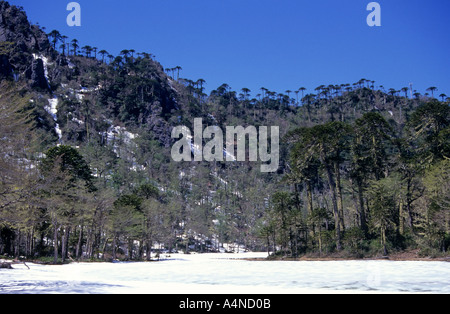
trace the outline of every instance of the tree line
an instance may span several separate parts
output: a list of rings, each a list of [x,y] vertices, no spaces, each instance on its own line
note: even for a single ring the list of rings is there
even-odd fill
[[[124,150],[118,158],[114,147],[93,139],[77,148],[71,145],[54,146],[40,153],[43,130],[37,125],[36,108],[26,87],[21,90],[11,82],[4,81],[1,88],[5,92],[1,102],[2,154],[0,206],[1,210],[0,253],[13,256],[50,257],[54,263],[71,259],[150,259],[155,243],[161,243],[165,249],[209,251],[217,251],[223,242],[236,242],[248,248],[271,251],[277,255],[298,257],[303,254],[325,255],[337,252],[349,256],[384,254],[416,247],[425,255],[443,254],[449,247],[449,132],[450,120],[448,104],[434,100],[424,103],[411,112],[406,123],[400,126],[386,120],[378,111],[367,112],[353,122],[332,121],[297,128],[285,133],[282,150],[283,160],[279,173],[273,176],[260,174],[251,165],[244,163],[195,163],[174,165],[158,143],[143,134],[138,138],[134,153]],[[130,171],[137,163],[146,164],[144,169]],[[214,94],[206,105],[214,107]],[[220,101],[228,102],[227,94]],[[253,118],[250,110],[247,119]]]
[[[345,92],[349,92],[366,87],[373,90],[377,89],[393,96],[399,96],[402,92],[407,98],[409,93],[411,98],[430,97],[434,99],[434,93],[438,91],[438,88],[434,86],[429,87],[423,95],[415,89],[411,83],[409,87],[403,87],[400,89],[391,88],[387,89],[382,85],[376,86],[373,80],[362,78],[356,83],[321,85],[316,87],[313,92],[305,94],[306,88],[302,86],[295,90],[288,90],[279,93],[262,87],[258,90],[255,98],[251,98],[251,90],[245,87],[238,92],[232,92],[228,84],[224,84],[216,90],[229,88],[232,93],[241,100],[262,101],[264,98],[267,101],[276,99],[289,105],[294,105],[298,106],[317,99],[340,96]],[[116,57],[105,50],[97,47],[88,45],[82,46],[77,39],[70,40],[67,36],[63,35],[57,30],[53,30],[47,34],[49,38],[54,50],[57,51],[57,46],[63,55],[71,56],[83,55],[87,58],[97,59],[97,55],[101,55],[101,61],[105,63],[108,57],[109,63],[118,62],[124,58],[135,58],[135,55],[154,60],[156,56],[150,53],[140,53],[133,49],[125,49],[121,51],[119,56]],[[184,69],[180,66],[176,66],[172,68],[165,68],[164,70],[174,81],[178,81],[187,86],[189,90],[194,91],[201,96],[208,96],[203,93],[206,81],[201,78],[195,81],[187,78],[180,78],[180,72]],[[449,97],[445,93],[441,93],[439,96],[443,102],[449,101]],[[295,94],[295,97],[291,97],[291,93]]]
[[[401,130],[397,131],[377,112],[366,113],[352,124],[336,121],[315,126],[295,129],[286,135],[286,140],[290,145],[288,170],[284,178],[287,189],[273,194],[271,205],[260,231],[267,238],[267,246],[281,254],[295,256],[307,252],[322,254],[344,251],[348,254],[359,256],[376,253],[385,255],[408,248],[419,248],[426,255],[431,252],[445,254],[450,244],[449,224],[450,216],[449,197],[450,143],[449,138],[450,112],[448,104],[433,100],[417,108]]]

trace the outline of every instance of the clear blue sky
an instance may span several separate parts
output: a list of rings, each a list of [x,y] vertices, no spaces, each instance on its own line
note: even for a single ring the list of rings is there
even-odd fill
[[[450,0],[389,0],[377,1],[381,6],[382,27],[369,27],[366,22],[367,14],[366,7],[370,0],[317,0],[313,1],[293,0],[130,0],[78,0],[82,10],[82,27],[69,27],[66,23],[68,0],[10,0],[11,4],[23,6],[32,22],[46,27],[48,31],[56,29],[71,39],[77,38],[82,45],[96,46],[116,55],[123,49],[134,49],[139,52],[152,52],[164,67],[182,66],[181,76],[194,80],[201,78],[205,79],[208,92],[225,82],[237,91],[244,87],[251,89],[254,97],[261,86],[277,92],[283,92],[305,86],[310,93],[319,85],[353,83],[362,78],[375,80],[377,85],[399,89],[413,83],[415,89],[424,94],[429,86],[438,86],[438,95],[444,93],[450,96]]]

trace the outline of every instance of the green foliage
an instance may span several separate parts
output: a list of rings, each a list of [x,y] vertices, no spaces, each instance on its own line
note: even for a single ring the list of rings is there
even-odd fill
[[[70,146],[62,145],[49,149],[46,153],[46,158],[42,162],[41,166],[43,173],[49,174],[55,171],[65,172],[69,173],[74,180],[77,179],[83,180],[88,187],[93,188],[92,176],[91,171],[88,165],[84,159],[79,152],[75,149]]]
[[[339,251],[355,256],[383,254],[400,249],[420,247],[423,252],[447,251],[449,243],[449,191],[450,125],[448,104],[416,95],[416,100],[398,96],[396,90],[375,89],[374,82],[363,79],[353,85],[348,84],[321,86],[306,94],[304,88],[278,93],[262,87],[253,99],[249,89],[243,88],[236,92],[226,83],[206,95],[204,79],[192,80],[179,77],[181,67],[165,69],[149,54],[126,49],[117,57],[107,53],[94,47],[66,37],[55,30],[48,34],[53,51],[32,51],[46,56],[50,61],[47,65],[53,95],[58,97],[56,121],[47,111],[49,95],[33,90],[24,76],[2,81],[0,88],[0,124],[2,153],[0,157],[0,247],[26,254],[53,255],[52,259],[84,256],[89,259],[104,258],[150,259],[153,244],[158,243],[168,249],[180,246],[188,252],[193,247],[199,251],[216,250],[225,242],[276,252],[281,256],[298,256],[303,253],[327,254]],[[252,162],[172,163],[170,130],[177,125],[192,126],[193,119],[201,117],[207,126],[216,125],[223,129],[228,125],[279,126],[282,135],[280,168],[275,174],[261,174]],[[23,51],[11,42],[2,42],[0,52],[18,72],[26,72],[32,57],[28,48]],[[22,32],[30,32],[29,25],[17,25]],[[62,131],[62,139],[55,134],[56,123]],[[61,42],[67,43],[59,54],[56,50]],[[85,55],[77,55],[80,46]]]
[[[372,112],[366,114],[361,118],[355,121],[354,133],[354,137],[352,145],[353,168],[352,175],[360,181],[367,179],[368,173],[378,180],[382,178],[386,166],[387,156],[387,144],[390,139],[392,132],[392,128],[380,114]]]
[[[133,58],[128,57],[122,58],[118,57],[105,74],[104,80],[112,83],[100,91],[100,102],[109,109],[111,113],[119,118],[122,122],[139,124],[146,123],[145,119],[153,113],[154,103],[158,101],[163,114],[169,113],[171,109],[176,108],[173,100],[174,96],[166,83],[161,80],[160,76],[162,75],[160,67],[149,58],[145,57]]]
[[[417,109],[411,116],[408,125],[411,129],[412,136],[419,144],[418,150],[422,157],[427,160],[431,160],[442,159],[448,151],[448,136],[446,140],[444,135],[448,134],[448,130],[446,130],[450,125],[450,107],[448,104],[442,103],[436,100],[433,100],[417,108]]]
[[[160,197],[160,193],[158,189],[153,185],[149,184],[145,184],[140,186],[137,192],[137,194],[145,199],[155,198],[155,199]]]
[[[130,206],[128,207],[135,209],[133,210],[140,211],[141,209],[142,199],[138,196],[135,194],[131,194],[127,195],[122,195],[118,200],[114,202],[114,206],[117,208],[125,207]]]
[[[366,238],[364,233],[362,229],[358,227],[353,227],[346,230],[343,241],[344,245],[344,246],[349,253],[357,257],[363,257],[366,249]]]
[[[296,189],[305,187],[306,213],[308,217],[310,233],[314,240],[312,246],[322,252],[324,247],[324,240],[321,236],[323,226],[329,232],[335,229],[334,239],[338,250],[341,236],[344,249],[350,254],[360,256],[367,254],[387,254],[392,251],[413,247],[421,234],[428,241],[427,246],[447,250],[445,239],[449,232],[448,215],[447,185],[449,164],[445,158],[448,148],[448,106],[434,101],[421,107],[412,114],[408,127],[415,125],[415,137],[400,138],[393,127],[378,113],[373,112],[365,114],[350,127],[343,124],[330,123],[307,128],[303,127],[290,132],[285,139],[290,145],[289,173],[286,174],[286,182],[293,185]],[[330,191],[331,206],[318,212],[312,209],[318,204],[323,204],[323,188]],[[354,215],[357,223],[344,229],[342,217]],[[338,178],[350,181],[351,193],[340,191],[341,182]],[[434,156],[427,163],[424,173],[424,153]],[[326,219],[327,210],[334,215],[334,224]],[[345,202],[345,193],[353,203]],[[322,186],[320,182],[328,182],[328,186]],[[354,207],[353,214],[348,208]],[[351,165],[343,169],[341,165]],[[343,233],[337,232],[340,227]]]
[[[425,231],[426,237],[430,246],[439,250],[446,251],[448,246],[448,227],[450,223],[450,160],[442,160],[442,161],[433,166],[426,174],[423,179],[423,183],[425,188],[425,192],[424,199],[427,205]]]
[[[398,178],[389,178],[382,179],[380,180],[370,182],[367,192],[369,199],[369,205],[371,217],[370,221],[374,232],[379,233],[381,244],[383,247],[383,251],[386,256],[387,252],[387,233],[393,230],[397,220],[398,220],[397,213],[397,206],[398,182]]]

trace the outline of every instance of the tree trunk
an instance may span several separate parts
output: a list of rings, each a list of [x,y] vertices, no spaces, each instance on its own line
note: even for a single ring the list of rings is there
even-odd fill
[[[336,186],[337,190],[337,200],[338,210],[339,216],[340,230],[345,231],[344,218],[343,201],[342,197],[342,193],[340,169],[339,163],[335,163]]]
[[[414,220],[411,206],[413,201],[412,200],[412,195],[411,188],[412,182],[411,178],[408,178],[407,183],[406,203],[409,220],[409,225],[411,229],[412,232],[415,233],[414,222]]]
[[[96,234],[94,239],[93,248],[93,252],[97,252],[97,259],[100,259],[100,251],[101,235],[101,231],[99,230]]]
[[[311,215],[312,215],[313,211],[313,200],[312,191],[311,182],[307,181],[309,182],[306,182],[307,197],[308,205],[308,214]]]
[[[322,256],[322,238],[321,229],[321,225],[319,222],[319,240],[318,238],[319,242],[318,240],[319,244],[319,256]]]
[[[296,246],[294,239],[295,241],[294,236],[291,229],[289,229],[289,240],[290,244],[291,256],[296,257],[297,257]]]
[[[16,259],[19,259],[20,253],[20,246],[21,238],[21,234],[20,229],[17,233],[17,237],[14,250],[14,255]]]
[[[273,234],[273,252],[275,256],[276,253],[276,233],[274,229]]]
[[[328,177],[328,181],[331,192],[332,204],[335,223],[336,237],[336,247],[337,251],[341,251],[341,236],[339,211],[337,201],[337,197],[335,181],[334,181],[331,167],[327,164],[326,169]]]
[[[400,235],[404,235],[404,221],[403,217],[404,213],[403,214],[404,210],[403,211],[404,204],[403,199],[401,199],[399,205],[399,233]]]
[[[63,228],[63,233],[61,237],[61,251],[62,263],[66,262],[65,261],[67,248],[67,245],[68,229],[67,226],[64,230]]]
[[[89,230],[88,228],[88,233],[86,241],[86,254],[88,259],[91,259],[93,256],[93,244],[94,240],[93,239],[94,237],[93,230]]]
[[[109,238],[106,238],[103,245],[102,250],[102,259],[105,260],[106,260],[106,257],[105,256],[107,244],[109,240]]]
[[[386,240],[386,229],[383,225],[381,228],[381,243],[383,247],[383,252],[385,257],[387,255]]]
[[[151,261],[151,254],[152,242],[151,237],[148,237],[146,243],[146,259],[147,261]]]
[[[81,250],[82,246],[83,230],[83,225],[81,225],[80,230],[79,236],[76,249],[76,256],[75,254],[76,259],[78,259],[80,258],[82,253]]]
[[[115,233],[113,237],[112,250],[112,259],[115,260],[117,259],[116,248],[117,244],[116,239],[117,239],[117,235]]]
[[[308,181],[304,184],[306,184],[307,203],[308,207],[308,215],[311,217],[313,213],[313,195],[311,183],[312,182]],[[316,223],[312,222],[312,225],[309,231],[309,235],[312,240],[312,242],[314,242],[315,236],[315,224]]]
[[[32,251],[33,251],[32,247],[33,239],[33,232],[34,228],[31,228],[31,230],[27,232],[26,237],[25,254],[28,257],[32,255]]]
[[[133,256],[133,248],[134,242],[133,244],[133,239],[129,239],[128,242],[128,256],[129,260],[132,260]]]
[[[142,239],[139,241],[138,256],[140,261],[142,261],[143,260],[144,248],[145,241],[146,240]]]
[[[54,253],[54,264],[57,264],[58,258],[58,229],[55,223],[54,228],[54,235],[53,239]]]
[[[363,188],[361,180],[357,180],[358,190],[359,207],[360,219],[361,228],[364,233],[364,234],[367,238],[368,230],[368,229],[366,221],[366,214],[364,204]]]

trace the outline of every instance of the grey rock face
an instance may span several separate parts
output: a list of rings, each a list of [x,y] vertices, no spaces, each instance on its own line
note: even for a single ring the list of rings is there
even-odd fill
[[[12,77],[13,70],[16,73],[33,81],[33,85],[47,88],[48,84],[44,82],[45,76],[42,75],[42,69],[38,62],[33,62],[32,54],[35,53],[46,55],[50,54],[51,46],[46,35],[38,26],[30,24],[24,11],[15,6],[11,6],[7,1],[0,1],[0,43],[3,42],[3,46],[8,47],[7,51],[0,52],[0,75],[3,77]]]
[[[37,59],[32,62],[31,69],[31,82],[32,80],[31,86],[33,87],[37,87],[43,89],[48,89],[48,83],[45,76],[45,71],[43,62],[41,59]]]

